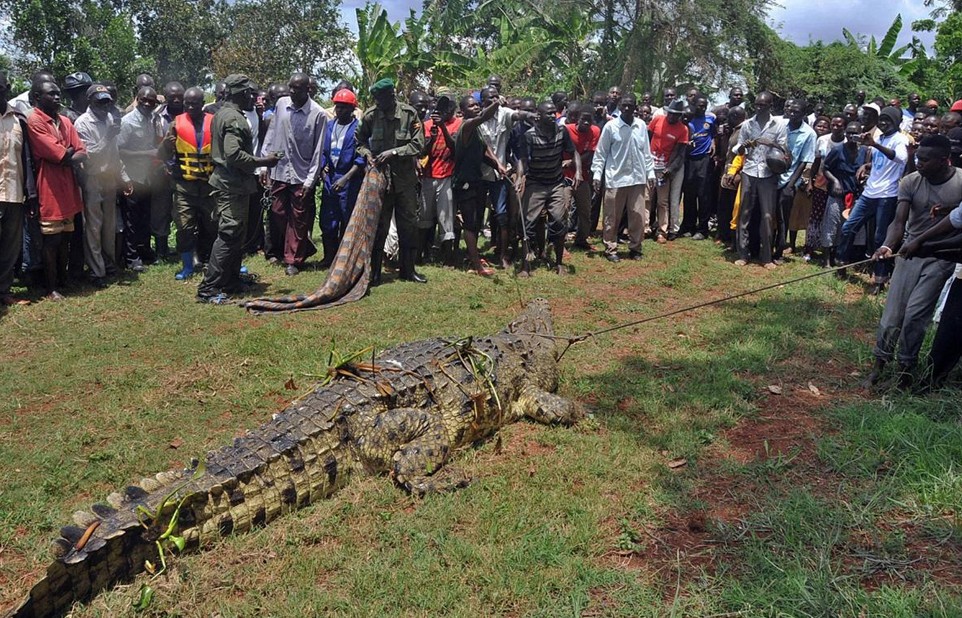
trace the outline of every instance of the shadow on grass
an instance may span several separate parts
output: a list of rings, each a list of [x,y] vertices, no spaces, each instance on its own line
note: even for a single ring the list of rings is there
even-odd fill
[[[709,593],[715,600],[711,611],[757,612],[761,615],[885,615],[956,615],[945,608],[960,607],[958,578],[938,575],[942,571],[961,572],[962,522],[956,511],[962,500],[962,475],[955,469],[962,458],[962,436],[957,399],[941,394],[925,399],[906,397],[844,405],[826,414],[838,432],[820,442],[816,464],[788,475],[783,474],[793,463],[751,469],[771,477],[741,486],[739,499],[752,509],[734,528],[715,528],[709,521],[709,541],[717,558],[712,570],[686,574],[684,606],[694,615],[705,609],[695,600]],[[702,332],[685,335],[682,346],[661,347],[655,338],[636,345],[637,337],[615,336],[604,343],[620,359],[605,371],[573,379],[571,389],[589,403],[610,430],[630,434],[640,448],[653,449],[669,458],[685,458],[689,465],[680,472],[658,465],[651,481],[661,508],[682,517],[703,506],[694,497],[694,489],[720,473],[698,467],[707,446],[715,442],[720,432],[761,411],[769,384],[805,385],[810,379],[845,390],[856,388],[848,374],[866,352],[855,331],[875,329],[873,308],[867,302],[839,306],[801,290],[786,291],[778,296],[727,303],[709,320],[701,319]],[[896,508],[904,519],[907,505],[921,532],[917,536],[892,524]],[[930,549],[927,540],[956,548],[951,552]]]

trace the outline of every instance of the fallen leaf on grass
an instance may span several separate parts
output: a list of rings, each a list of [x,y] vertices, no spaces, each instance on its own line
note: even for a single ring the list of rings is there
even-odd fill
[[[678,458],[670,461],[667,464],[670,469],[679,469],[687,465],[687,460],[683,458]]]
[[[284,386],[286,390],[296,390],[296,385],[294,381],[293,376],[286,381]]]
[[[782,394],[782,389],[780,386],[776,385],[769,385],[767,388],[771,393],[779,395]]]
[[[808,383],[808,389],[816,396],[820,396],[820,391],[810,380]]]
[[[177,437],[169,443],[169,448],[173,449],[177,449],[184,445],[185,441],[181,438]]]

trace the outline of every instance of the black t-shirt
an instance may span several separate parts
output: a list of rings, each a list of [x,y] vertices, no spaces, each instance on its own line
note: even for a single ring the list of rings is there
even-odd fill
[[[482,169],[484,162],[485,144],[481,138],[477,127],[475,127],[466,142],[462,139],[462,128],[453,136],[455,141],[454,158],[454,168],[453,179],[456,187],[465,182],[475,183],[483,180]]]
[[[544,135],[537,131],[537,127],[533,127],[524,133],[521,145],[522,154],[521,158],[525,163],[527,181],[545,184],[556,184],[562,181],[563,175],[562,169],[563,153],[575,154],[575,147],[565,126],[554,124],[552,134]]]

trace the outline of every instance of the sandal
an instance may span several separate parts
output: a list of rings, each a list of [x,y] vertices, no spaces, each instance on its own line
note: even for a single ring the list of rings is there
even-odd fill
[[[480,269],[474,269],[468,270],[468,273],[473,274],[484,277],[490,277],[495,275],[495,270],[488,265],[482,260],[482,265]]]

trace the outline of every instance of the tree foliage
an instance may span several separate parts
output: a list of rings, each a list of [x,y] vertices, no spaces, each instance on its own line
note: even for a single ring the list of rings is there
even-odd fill
[[[220,17],[229,10],[226,0],[130,0],[130,6],[138,27],[139,38],[138,49],[141,55],[153,59],[157,81],[162,84],[172,80],[183,81],[187,86],[209,83],[211,74],[211,57],[213,46],[229,36],[229,23]]]
[[[350,33],[340,21],[340,3],[336,0],[301,0],[295,3],[284,0],[239,0],[227,6],[221,20],[230,26],[230,33],[213,48],[211,65],[214,75],[224,76],[230,73],[244,73],[261,85],[281,81],[286,82],[292,73],[299,71],[313,75],[323,82],[342,78],[349,63],[352,38]]]
[[[17,67],[27,72],[40,67],[47,67],[60,76],[83,69],[97,79],[114,81],[121,88],[128,87],[138,72],[151,66],[152,62],[139,55],[131,12],[121,5],[120,9],[109,0],[8,0],[2,10],[10,25],[10,35],[14,48],[21,52]]]
[[[208,85],[214,77],[234,72],[247,72],[259,82],[287,80],[292,72],[300,69],[324,80],[341,76],[347,66],[353,39],[340,18],[340,0],[304,0],[294,3],[275,0],[46,0],[10,0],[0,7],[0,16],[10,24],[5,34],[10,48],[16,53],[16,68],[26,76],[40,67],[51,69],[58,77],[83,69],[95,79],[114,81],[122,91],[128,92],[137,73],[149,72],[161,83],[177,79],[188,85]]]

